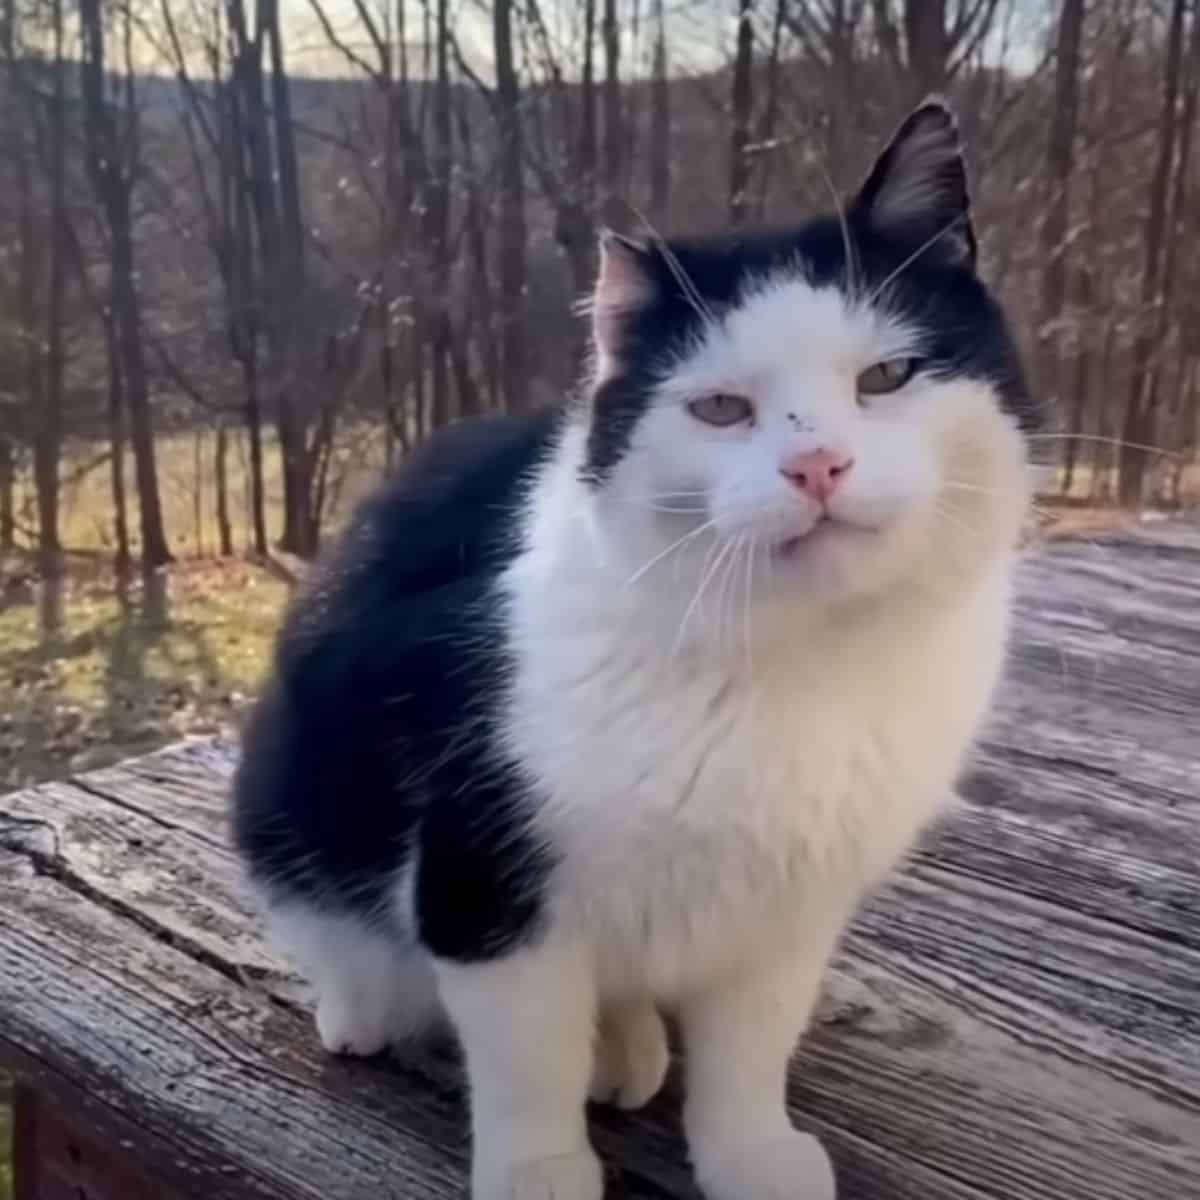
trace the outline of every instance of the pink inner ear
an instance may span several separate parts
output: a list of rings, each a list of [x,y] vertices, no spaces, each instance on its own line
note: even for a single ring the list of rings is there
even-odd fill
[[[617,353],[620,344],[622,317],[648,300],[652,292],[652,286],[637,251],[613,238],[602,243],[599,273],[593,296],[593,333],[597,349],[602,357],[611,357]]]

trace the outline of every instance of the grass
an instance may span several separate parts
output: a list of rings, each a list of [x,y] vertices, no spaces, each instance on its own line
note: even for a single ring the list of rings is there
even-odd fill
[[[92,768],[157,747],[183,735],[228,731],[265,670],[271,641],[289,589],[275,574],[248,559],[215,559],[217,540],[213,489],[215,436],[201,432],[165,436],[157,444],[164,519],[177,563],[159,575],[149,595],[140,581],[123,588],[109,564],[114,545],[109,466],[103,446],[73,445],[62,470],[61,531],[69,553],[60,593],[53,596],[31,579],[28,554],[0,561],[0,678],[7,684],[0,705],[0,791]],[[328,524],[334,525],[382,467],[381,436],[371,428],[348,431],[331,475],[336,502]],[[245,446],[232,438],[228,464],[231,517],[239,550],[249,542],[249,478]],[[277,445],[269,441],[264,450],[266,509],[270,536],[277,537],[281,526],[280,462]],[[27,478],[19,494],[19,511],[32,513],[32,496]],[[131,529],[137,530],[136,504],[130,513]],[[45,620],[50,610],[57,611],[57,623]]]
[[[75,564],[62,583],[60,631],[47,633],[37,604],[16,604],[0,612],[0,675],[8,683],[0,714],[0,791],[101,766],[154,748],[183,735],[229,732],[243,702],[254,692],[266,666],[272,638],[287,592],[286,585],[259,567],[241,561],[196,561],[175,565],[147,590],[141,583],[120,588],[111,570]]]

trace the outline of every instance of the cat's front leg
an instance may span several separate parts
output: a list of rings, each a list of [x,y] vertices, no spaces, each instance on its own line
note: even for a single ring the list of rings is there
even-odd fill
[[[669,1067],[670,1055],[664,1023],[652,1000],[647,997],[612,1005],[601,1013],[595,1039],[595,1058],[590,1087],[590,1098],[600,1103],[611,1103],[624,1110],[635,1110],[647,1104],[661,1089]]]
[[[462,1042],[470,1081],[473,1141],[472,1200],[601,1200],[604,1191],[602,1169],[587,1137],[585,1106],[591,1070],[596,1007],[594,975],[584,946],[553,943],[519,949],[493,961],[466,964],[438,961],[437,970],[442,1000]]]
[[[766,964],[739,975],[729,975],[709,989],[690,998],[681,1008],[686,1060],[687,1094],[684,1123],[698,1180],[708,1200],[834,1200],[836,1189],[831,1163],[818,1139],[793,1128],[785,1106],[788,1062],[815,1003],[826,962],[826,946],[791,962]]]

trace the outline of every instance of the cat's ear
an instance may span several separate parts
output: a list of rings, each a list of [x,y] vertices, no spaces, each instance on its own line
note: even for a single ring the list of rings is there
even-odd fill
[[[855,210],[880,232],[901,239],[917,248],[925,247],[964,266],[974,266],[977,244],[971,223],[969,194],[961,141],[953,113],[941,97],[930,96],[905,119],[872,168],[855,201]]]
[[[605,229],[600,236],[599,268],[591,305],[594,341],[597,353],[603,361],[619,357],[628,316],[650,301],[655,294],[654,251],[650,247],[632,238]]]

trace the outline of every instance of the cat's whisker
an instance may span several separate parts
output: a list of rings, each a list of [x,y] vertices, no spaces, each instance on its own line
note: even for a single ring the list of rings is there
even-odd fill
[[[627,506],[650,511],[674,514],[693,515],[702,515],[708,511],[707,506],[672,506],[657,504],[630,498],[616,501]]]
[[[859,284],[857,276],[857,258],[843,202],[823,161],[818,161],[819,170],[832,199],[841,230],[847,270],[847,293],[850,300],[856,302],[859,298]]]
[[[743,625],[743,631],[746,654],[746,665],[748,674],[752,676],[754,672],[752,630],[753,576],[757,546],[757,537],[752,534],[748,540],[746,556]]]
[[[724,649],[726,644],[728,612],[728,628],[735,628],[734,593],[732,586],[738,556],[745,534],[739,534],[734,540],[734,550],[725,561],[717,591],[717,608],[716,619],[718,640]]]
[[[664,550],[658,553],[631,575],[623,586],[627,588],[632,586],[657,564],[674,552],[715,526],[716,522],[714,518],[689,531],[672,543]]]
[[[1062,432],[1062,433],[1028,434],[1027,439],[1031,441],[1048,441],[1071,440],[1084,441],[1118,447],[1123,447],[1159,455],[1172,459],[1183,459],[1185,455],[1165,447],[1129,441],[1123,439],[1091,434]]]
[[[674,652],[676,655],[682,647],[689,622],[692,616],[697,609],[710,582],[737,543],[734,539],[716,543],[718,549],[710,564],[701,576],[692,599],[685,612],[675,641]]]

